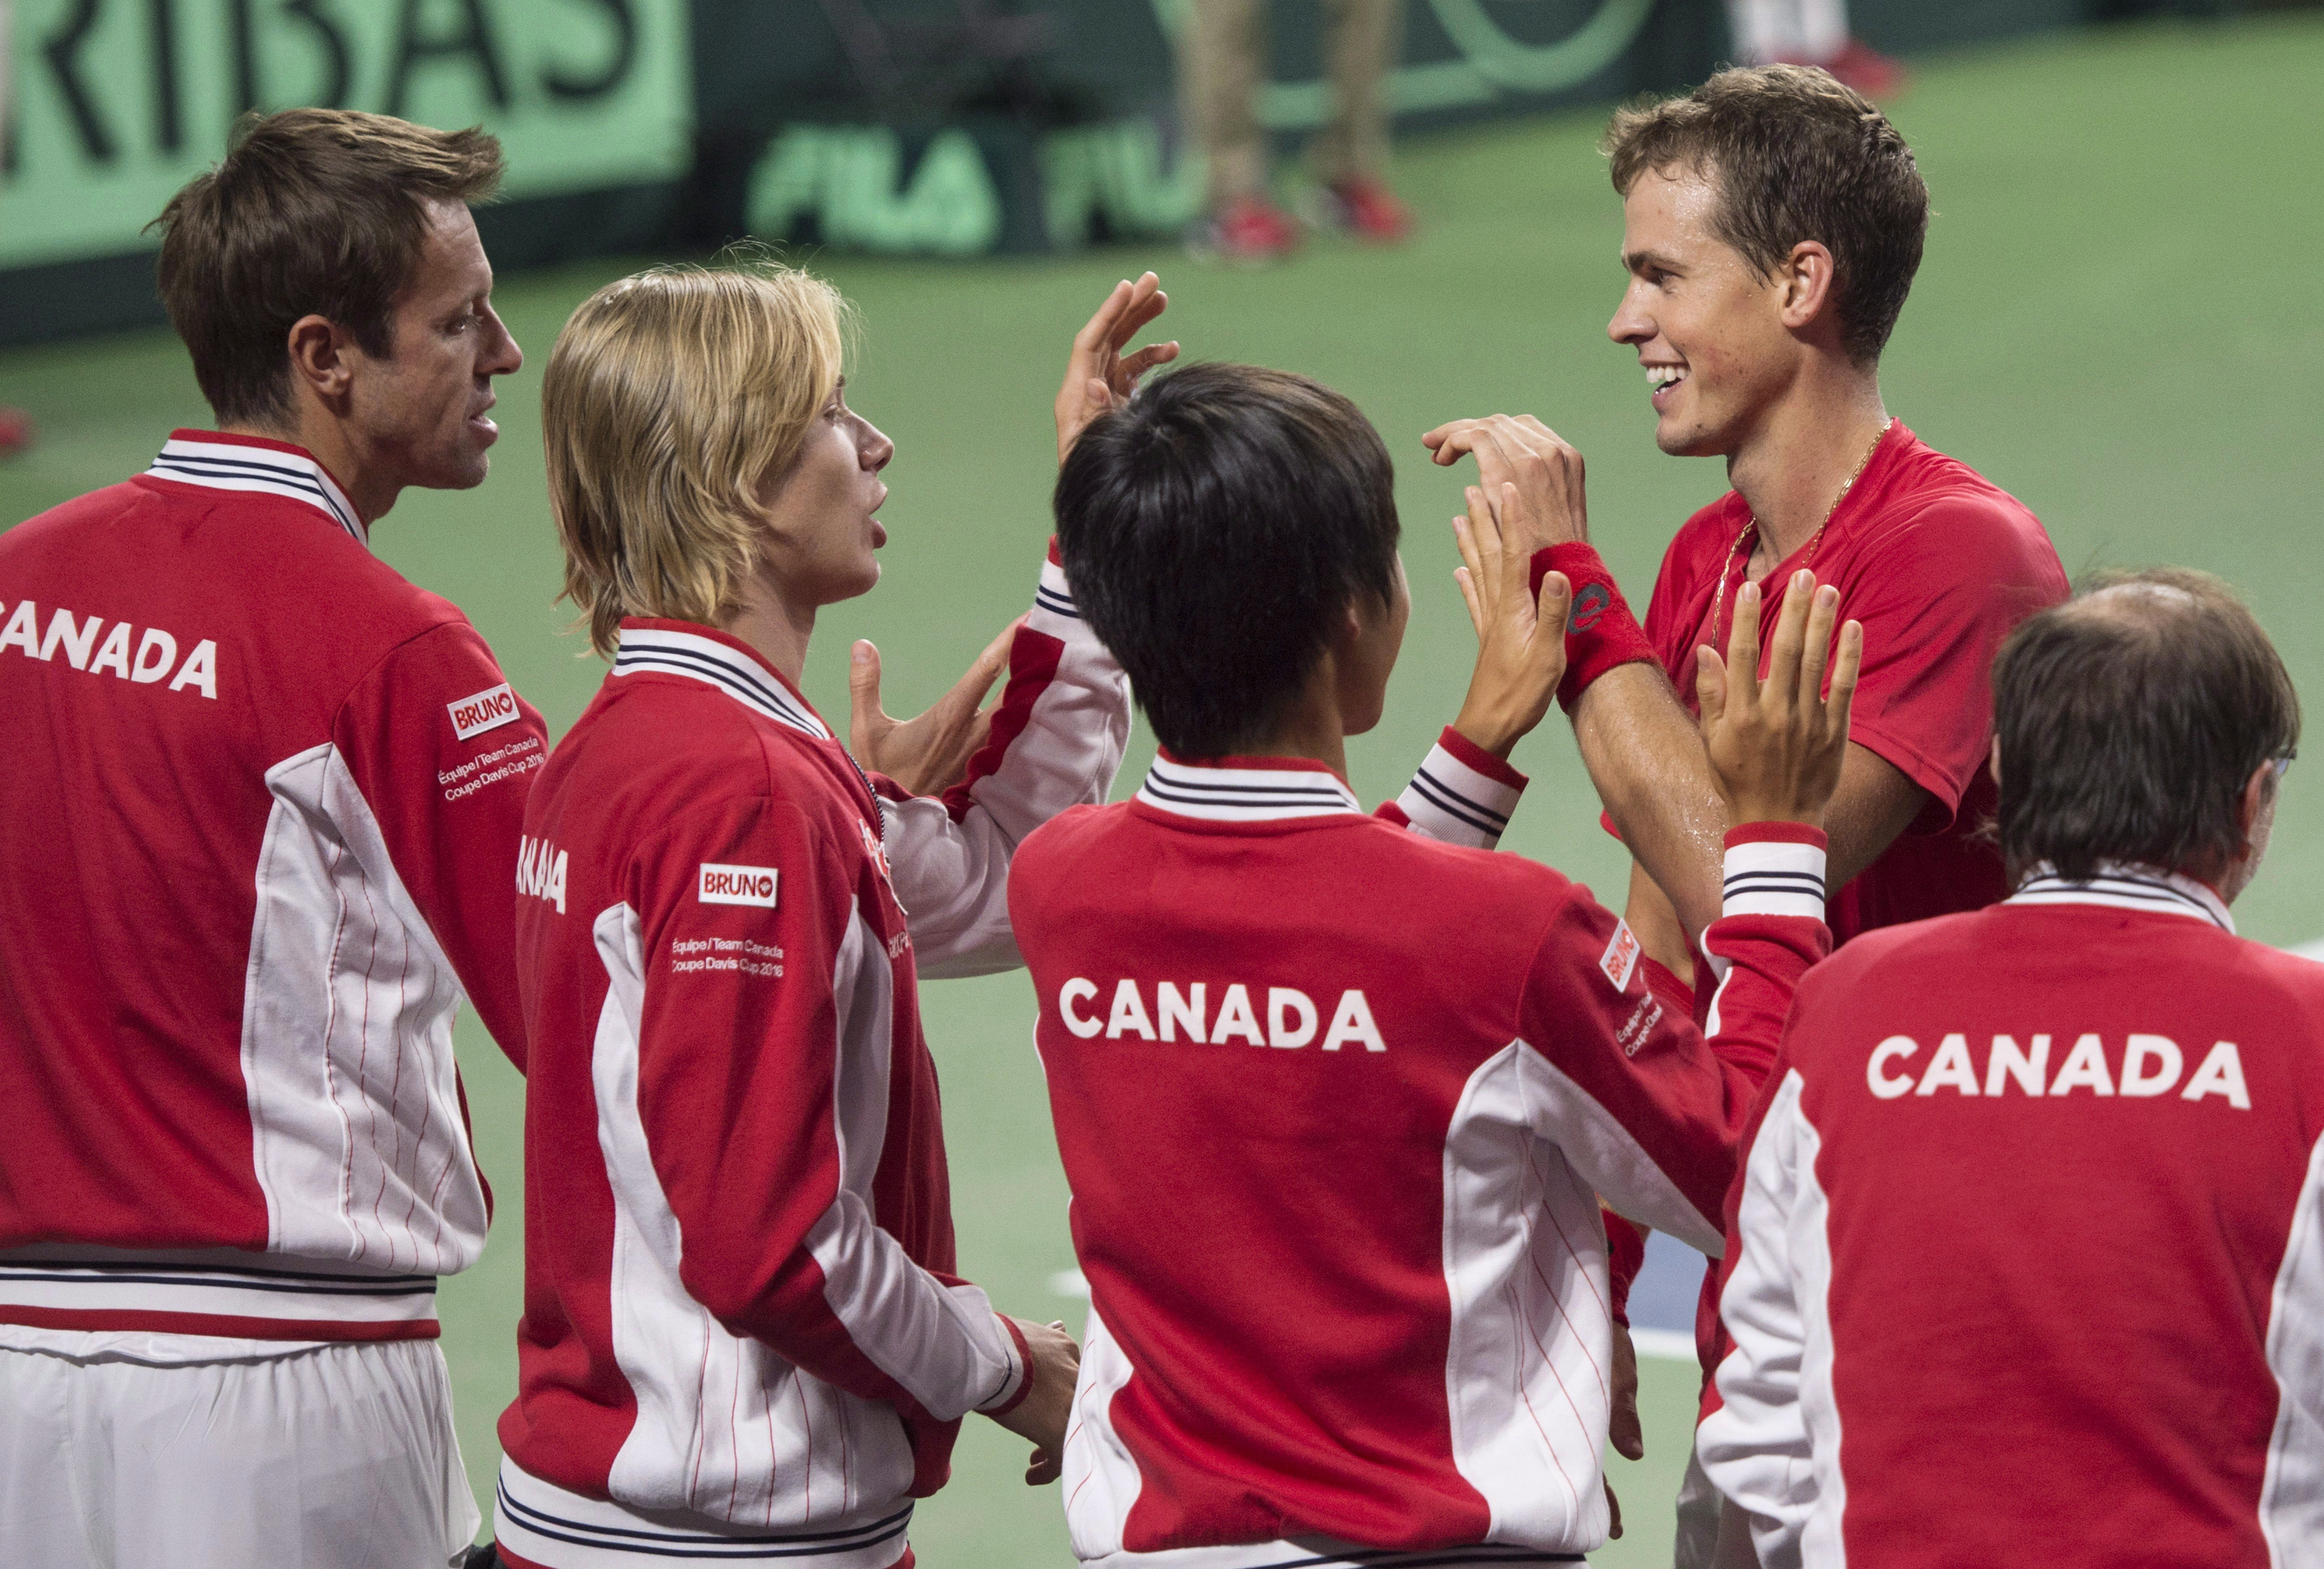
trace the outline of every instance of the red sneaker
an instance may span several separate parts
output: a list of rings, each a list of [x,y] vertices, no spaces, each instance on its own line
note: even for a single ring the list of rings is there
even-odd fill
[[[1194,248],[1232,263],[1253,265],[1268,263],[1288,255],[1299,244],[1299,232],[1290,217],[1262,196],[1248,196],[1234,200],[1198,232]]]
[[[1318,226],[1334,227],[1368,242],[1391,244],[1408,238],[1413,226],[1408,208],[1379,180],[1366,176],[1331,183],[1318,193],[1317,211]]]
[[[0,406],[0,457],[14,456],[31,445],[32,428],[29,416],[21,411]]]
[[[1838,81],[1869,99],[1879,101],[1895,97],[1908,84],[1909,73],[1902,63],[1874,50],[1852,36],[1837,57],[1823,65]]]

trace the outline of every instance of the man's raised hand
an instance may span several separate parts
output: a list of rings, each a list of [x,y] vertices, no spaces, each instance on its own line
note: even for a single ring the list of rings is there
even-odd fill
[[[1863,629],[1852,619],[1839,630],[1837,654],[1832,653],[1840,593],[1801,569],[1792,578],[1775,633],[1767,677],[1759,678],[1761,601],[1757,585],[1747,582],[1739,587],[1726,659],[1706,645],[1698,650],[1697,688],[1702,732],[1718,789],[1728,806],[1730,826],[1763,821],[1796,821],[1818,826],[1839,781],[1848,743],[1849,712],[1860,665]]]
[[[880,693],[881,669],[878,649],[867,640],[854,643],[850,672],[851,705],[850,749],[867,770],[888,776],[913,795],[938,795],[964,779],[969,762],[989,735],[992,708],[979,706],[1008,666],[1015,633],[1024,618],[1011,622],[982,652],[954,686],[920,715],[900,722],[885,714]]]
[[[1520,541],[1528,551],[1554,544],[1588,541],[1584,462],[1579,452],[1532,416],[1493,415],[1487,418],[1455,420],[1428,431],[1422,438],[1438,466],[1450,466],[1466,453],[1478,462],[1480,484],[1497,506],[1505,486],[1515,485],[1526,504]]]
[[[1528,585],[1532,551],[1526,503],[1514,485],[1503,485],[1498,507],[1490,504],[1482,487],[1467,487],[1468,514],[1452,521],[1462,564],[1455,572],[1480,643],[1471,684],[1453,728],[1493,756],[1506,759],[1516,742],[1539,725],[1566,670],[1564,638],[1571,603],[1571,582],[1560,572],[1546,573],[1536,598]]]
[[[1120,281],[1075,337],[1055,408],[1061,465],[1083,429],[1097,417],[1127,401],[1147,371],[1177,358],[1180,346],[1176,341],[1146,346],[1125,357],[1121,352],[1126,344],[1167,309],[1167,300],[1154,272],[1147,272],[1134,282]]]

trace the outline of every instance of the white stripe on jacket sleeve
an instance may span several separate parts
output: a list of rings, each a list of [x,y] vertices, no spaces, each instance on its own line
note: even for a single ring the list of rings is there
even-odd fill
[[[1813,1171],[1821,1140],[1800,1105],[1804,1081],[1794,1068],[1779,1084],[1747,1158],[1735,1243],[1739,1251],[1720,1299],[1720,1312],[1735,1346],[1715,1372],[1722,1407],[1702,1421],[1697,1435],[1697,1455],[1714,1486],[1753,1516],[1753,1541],[1766,1569],[1789,1569],[1804,1562],[1840,1564],[1840,1520],[1845,1500],[1840,1468],[1840,1429],[1831,1388],[1832,1343],[1827,1306],[1831,1270],[1826,1201]]]

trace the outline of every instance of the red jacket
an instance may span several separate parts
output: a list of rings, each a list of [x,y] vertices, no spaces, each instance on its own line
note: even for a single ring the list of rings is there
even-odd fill
[[[1700,1427],[1700,1457],[1715,1484],[1762,1518],[1757,1546],[1769,1565],[2292,1565],[2324,1562],[2324,966],[2239,938],[2210,891],[2183,879],[2118,870],[2085,885],[2040,876],[1992,909],[1858,937],[1803,983],[1732,1204],[1721,1310],[1735,1343],[1716,1371],[1722,1405]]]
[[[1021,1352],[979,1288],[957,1279],[936,1080],[921,1028],[918,979],[1009,968],[1018,961],[1004,896],[1015,844],[1059,809],[1105,796],[1130,725],[1127,682],[1077,614],[1054,563],[1011,649],[1010,681],[967,782],[943,798],[914,798],[862,773],[803,697],[742,641],[690,623],[628,620],[604,688],[555,752],[527,810],[516,929],[525,1015],[534,1046],[528,1087],[526,1280],[517,1398],[503,1417],[498,1538],[527,1563],[599,1564],[608,1554],[720,1553],[742,1535],[790,1564],[874,1569],[901,1555],[913,1499],[941,1487],[962,1414],[1007,1404],[1022,1386]]]
[[[1582,888],[1529,861],[1442,844],[1362,813],[1344,783],[1323,768],[1267,759],[1195,766],[1164,757],[1132,803],[1065,814],[1025,844],[1011,878],[1011,915],[1040,1000],[1038,1034],[1073,1204],[1074,1241],[1093,1297],[1064,1481],[1074,1549],[1084,1561],[1220,1566],[1313,1561],[1333,1549],[1424,1551],[1427,1564],[1543,1562],[1596,1547],[1609,1525],[1599,1474],[1609,1407],[1606,1244],[1593,1194],[1713,1253],[1737,1137],[1797,974],[1822,952],[1821,847],[1750,839],[1729,854],[1807,892],[1746,889],[1710,940],[1733,964],[1716,1056],[1684,1013],[1650,991],[1634,937]]]
[[[465,996],[519,1066],[525,1060],[510,952],[517,835],[527,786],[544,758],[544,731],[458,610],[377,560],[346,496],[312,457],[279,442],[180,430],[147,474],[65,504],[0,534],[0,708],[10,726],[0,777],[0,1344],[26,1343],[26,1329],[165,1332],[283,1340],[378,1339],[435,1335],[434,1278],[475,1262],[487,1225],[488,1194],[474,1162],[452,1043],[453,1015]]]

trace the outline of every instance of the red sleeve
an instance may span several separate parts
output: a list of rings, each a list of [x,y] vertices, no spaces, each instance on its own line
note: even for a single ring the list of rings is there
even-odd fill
[[[539,713],[513,693],[481,637],[465,622],[446,623],[400,645],[351,691],[335,721],[332,737],[376,823],[396,872],[489,1032],[521,1071],[527,1060],[513,956],[515,883],[522,816],[532,779],[547,759],[546,732]]]
[[[1931,794],[1942,809],[1944,826],[1988,756],[1991,736],[1990,668],[2002,640],[2024,617],[2065,597],[2066,585],[2053,552],[2037,530],[2031,535],[1994,503],[1974,496],[1941,497],[1914,520],[1871,547],[1854,568],[1843,611],[1864,625],[1864,659],[1851,715],[1851,740],[1876,752]]]
[[[1735,1141],[1800,974],[1829,951],[1830,936],[1821,920],[1808,915],[1746,913],[1725,916],[1706,933],[1706,946],[1731,966],[1710,1038],[1649,987],[1636,939],[1626,925],[1576,887],[1563,904],[1539,946],[1518,1016],[1521,1038],[1546,1060],[1542,1080],[1545,1132],[1607,1204],[1628,1218],[1673,1233],[1707,1254],[1719,1251],[1720,1206],[1733,1171]]]
[[[635,1123],[680,1237],[678,1271],[687,1291],[733,1333],[761,1341],[816,1377],[865,1398],[892,1403],[906,1418],[946,1421],[1013,1389],[1022,1368],[981,1290],[950,1286],[917,1264],[872,1214],[863,1154],[889,1121],[886,1006],[892,960],[853,912],[869,865],[786,799],[762,797],[689,804],[678,825],[638,851],[630,875],[641,973]],[[769,903],[711,901],[698,896],[705,866],[770,872]],[[850,1168],[848,1128],[859,1142]]]

